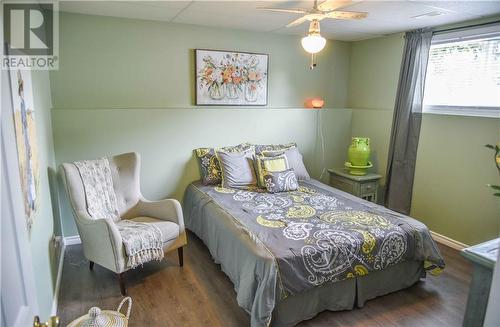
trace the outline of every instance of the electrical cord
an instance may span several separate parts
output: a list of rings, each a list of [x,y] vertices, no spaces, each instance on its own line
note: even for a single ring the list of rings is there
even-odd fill
[[[324,131],[323,124],[321,118],[321,112],[320,114],[321,109],[317,109],[317,130],[319,131],[320,137],[321,146],[322,154],[322,160],[321,164],[322,170],[319,178],[321,182],[323,179],[323,177],[326,172],[325,155],[325,144]]]

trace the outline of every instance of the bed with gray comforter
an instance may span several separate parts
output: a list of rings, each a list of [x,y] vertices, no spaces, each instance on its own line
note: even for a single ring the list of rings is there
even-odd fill
[[[300,183],[298,191],[270,194],[261,189],[237,190],[193,183],[186,190],[184,201],[185,221],[188,228],[203,240],[215,260],[234,283],[238,304],[251,315],[251,326],[292,326],[325,310],[344,310],[362,306],[366,300],[411,286],[428,273],[438,275],[444,267],[444,262],[426,226],[411,218],[358,198],[314,180]]]

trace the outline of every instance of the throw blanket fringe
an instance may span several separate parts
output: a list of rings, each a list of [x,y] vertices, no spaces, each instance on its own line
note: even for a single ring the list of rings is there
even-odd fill
[[[116,225],[122,237],[122,239],[128,259],[127,266],[131,268],[134,268],[147,262],[155,260],[160,261],[164,258],[163,245],[163,236],[161,230],[153,224],[144,223],[125,220],[120,220]]]

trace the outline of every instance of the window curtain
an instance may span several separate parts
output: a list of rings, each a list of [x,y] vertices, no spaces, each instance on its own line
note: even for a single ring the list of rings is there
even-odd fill
[[[428,29],[422,29],[405,33],[405,42],[397,91],[390,142],[386,180],[385,204],[388,208],[404,214],[409,214],[411,206],[412,193],[416,159],[421,124],[425,77],[432,36],[432,31]]]

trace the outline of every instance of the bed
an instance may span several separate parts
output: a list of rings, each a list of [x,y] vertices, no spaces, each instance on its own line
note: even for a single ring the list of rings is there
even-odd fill
[[[325,310],[349,310],[355,307],[362,307],[367,300],[411,286],[429,273],[437,276],[444,268],[444,262],[426,226],[420,222],[311,179],[301,182],[298,191],[271,194],[259,189],[239,190],[202,185],[199,181],[189,185],[184,196],[184,211],[187,228],[193,232],[205,243],[214,259],[233,282],[239,306],[249,313],[252,327],[263,326],[292,326]]]

